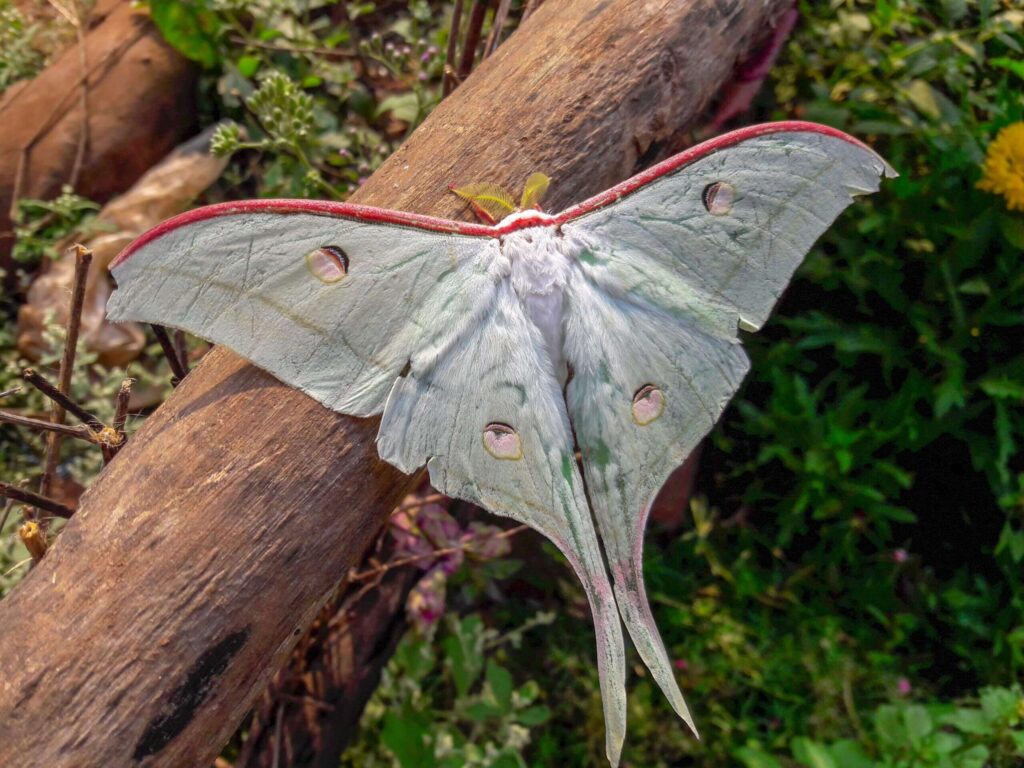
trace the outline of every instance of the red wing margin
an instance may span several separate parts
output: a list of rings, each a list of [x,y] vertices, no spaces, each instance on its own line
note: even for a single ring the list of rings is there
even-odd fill
[[[138,239],[114,261],[111,272],[119,285],[106,308],[112,321],[134,320],[172,326],[226,346],[336,411],[362,417],[382,412],[389,391],[413,352],[429,345],[446,332],[436,318],[472,312],[470,301],[479,284],[494,285],[486,269],[499,252],[490,228],[346,204],[299,201],[262,200],[208,206],[171,219]]]

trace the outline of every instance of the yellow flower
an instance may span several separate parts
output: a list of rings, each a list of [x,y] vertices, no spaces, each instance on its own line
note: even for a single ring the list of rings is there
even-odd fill
[[[983,176],[976,186],[980,189],[1002,195],[1006,200],[1008,209],[1024,211],[1024,122],[1017,122],[1002,129],[988,147],[983,167]]]

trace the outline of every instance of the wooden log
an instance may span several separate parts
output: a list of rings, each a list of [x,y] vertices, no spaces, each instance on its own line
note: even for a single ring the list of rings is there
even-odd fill
[[[93,12],[94,25],[85,36],[86,73],[82,72],[81,52],[77,43],[70,46],[54,63],[32,80],[17,83],[0,96],[0,243],[0,267],[8,267],[13,238],[10,211],[13,197],[50,199],[60,193],[62,184],[71,184],[79,194],[102,202],[125,190],[194,129],[196,68],[167,44],[146,15],[128,2],[105,0]],[[83,73],[88,81],[87,127],[79,160],[84,125],[80,97]]]
[[[220,348],[209,354],[136,434],[83,497],[77,513],[43,561],[0,606],[0,765],[208,765],[315,614],[413,481],[377,459],[374,443],[377,419],[344,418]],[[353,198],[358,202],[451,217],[465,212],[446,191],[447,183],[491,180],[514,187],[539,168],[555,177],[549,204],[553,210],[600,190],[674,147],[679,129],[700,113],[754,36],[789,0],[743,3],[738,0],[568,0],[546,3],[436,111]]]

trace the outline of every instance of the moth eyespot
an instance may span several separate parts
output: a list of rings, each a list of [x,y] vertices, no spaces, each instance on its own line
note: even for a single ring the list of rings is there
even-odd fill
[[[519,436],[511,426],[501,423],[489,423],[483,431],[483,444],[485,449],[492,457],[502,460],[519,460],[523,457],[521,442]]]
[[[649,384],[640,388],[633,397],[631,410],[633,421],[640,426],[646,426],[659,418],[663,413],[666,401],[664,393],[656,385]]]
[[[705,187],[702,193],[702,200],[705,207],[711,215],[720,216],[730,212],[735,200],[735,188],[727,182],[713,182]]]
[[[305,262],[311,274],[323,283],[330,284],[338,282],[347,276],[349,268],[349,258],[341,247],[333,245],[327,245],[316,249],[308,253],[305,257]]]

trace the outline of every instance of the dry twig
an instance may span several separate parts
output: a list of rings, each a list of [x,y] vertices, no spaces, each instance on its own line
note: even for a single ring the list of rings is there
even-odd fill
[[[0,495],[17,502],[29,505],[38,509],[44,510],[56,516],[67,519],[74,515],[75,509],[55,500],[15,486],[4,482],[0,482]]]
[[[131,378],[125,378],[122,382],[116,397],[115,411],[112,428],[117,440],[116,444],[101,446],[103,450],[105,463],[110,461],[117,453],[124,444],[127,438],[125,427],[128,413],[128,409],[133,381]]]
[[[175,386],[187,375],[188,369],[178,355],[178,351],[166,329],[162,326],[154,324],[150,324],[170,365],[173,374],[172,385]]]
[[[484,50],[482,58],[486,58],[493,54],[500,43],[501,34],[506,23],[510,10],[511,0],[501,0],[495,14]]]
[[[448,555],[469,550],[470,546],[483,540],[510,538],[528,529],[528,525],[520,525],[490,536],[476,537],[455,546],[436,549],[429,552],[398,559],[383,563],[379,563],[372,568],[362,572],[350,574],[347,578],[348,583],[357,583],[380,576],[391,570],[424,560],[444,557]]]
[[[442,90],[443,97],[448,96],[458,83],[456,81],[457,76],[455,66],[457,43],[460,31],[463,0],[455,0],[448,40]]]
[[[96,444],[102,444],[105,438],[102,433],[91,429],[85,425],[66,425],[20,415],[9,411],[0,410],[0,422],[36,430],[59,434],[59,435],[83,440]]]
[[[33,386],[47,397],[52,400],[55,405],[70,413],[94,430],[101,430],[104,425],[100,420],[54,386],[41,375],[31,368],[25,368],[22,374],[23,379]]]
[[[474,0],[470,14],[458,71],[459,82],[465,80],[472,70],[480,40],[482,28],[490,0]]]
[[[72,248],[75,254],[75,266],[71,302],[69,308],[67,321],[64,352],[61,362],[57,390],[66,396],[70,390],[70,382],[73,371],[89,266],[92,258],[92,251],[76,243]],[[44,496],[49,492],[59,459],[61,436],[57,431],[52,431],[47,443],[43,472],[40,484],[40,494]],[[55,402],[51,420],[55,424],[63,424],[65,416],[65,409]]]

